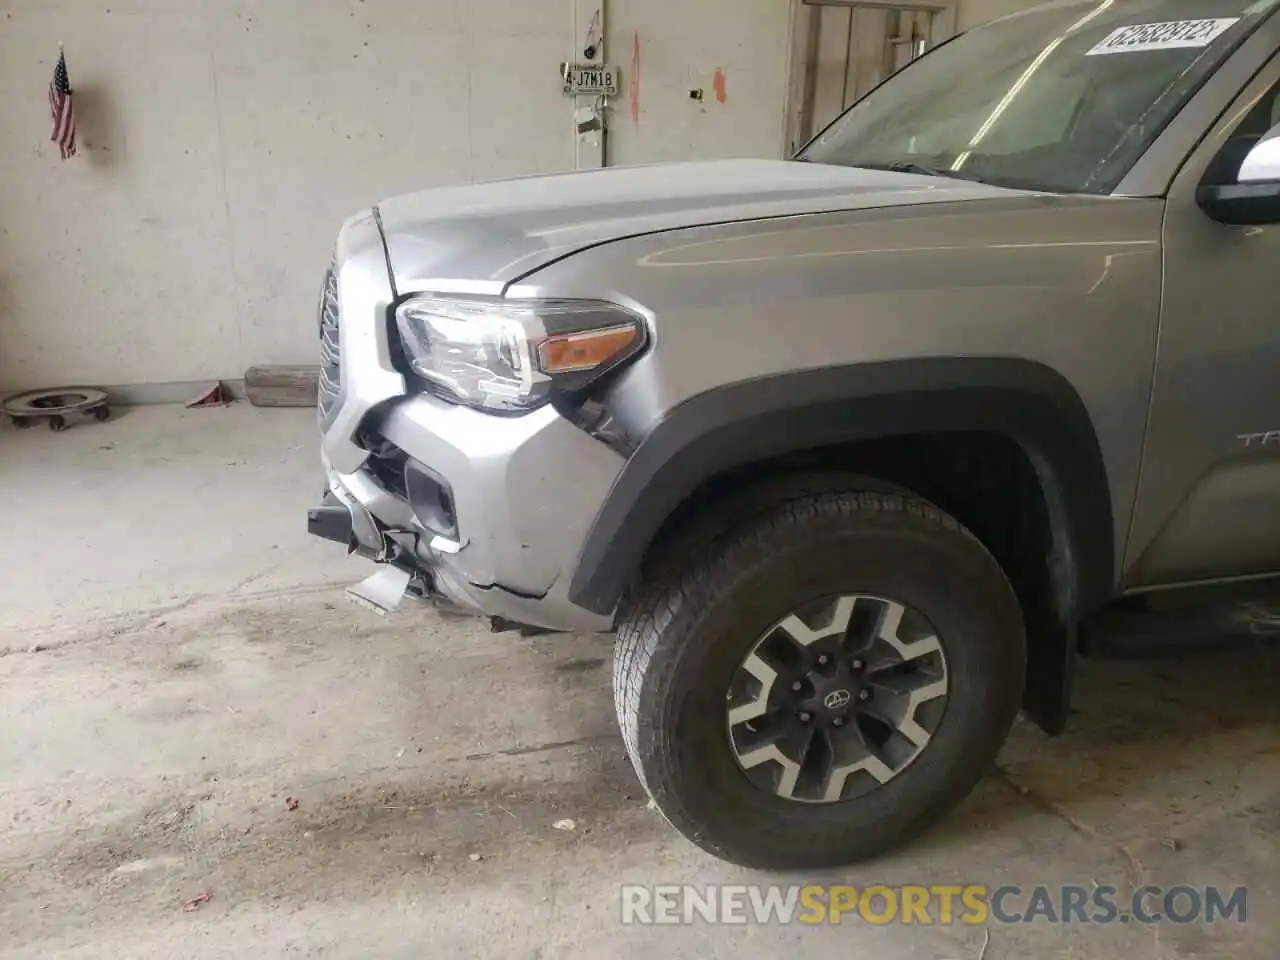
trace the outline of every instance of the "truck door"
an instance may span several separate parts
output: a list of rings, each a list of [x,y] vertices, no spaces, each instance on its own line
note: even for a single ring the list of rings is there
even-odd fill
[[[1182,166],[1170,189],[1164,228],[1164,288],[1156,367],[1141,474],[1126,562],[1125,586],[1131,589],[1280,573],[1280,214],[1271,216],[1262,200],[1257,223],[1225,223],[1207,213],[1205,185],[1238,185],[1243,167],[1257,169],[1262,155],[1249,156],[1259,141],[1280,132],[1280,58],[1275,58],[1254,78]],[[1280,163],[1272,172],[1280,185]]]

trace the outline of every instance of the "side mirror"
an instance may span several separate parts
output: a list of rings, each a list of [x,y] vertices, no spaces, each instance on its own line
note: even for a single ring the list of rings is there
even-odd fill
[[[1265,137],[1257,141],[1246,155],[1241,165],[1237,179],[1240,184],[1251,183],[1280,182],[1280,132],[1273,131]]]
[[[1280,223],[1280,134],[1274,131],[1254,145],[1245,156],[1234,184],[1203,184],[1197,189],[1196,200],[1210,217],[1223,223],[1235,225],[1258,225]]]

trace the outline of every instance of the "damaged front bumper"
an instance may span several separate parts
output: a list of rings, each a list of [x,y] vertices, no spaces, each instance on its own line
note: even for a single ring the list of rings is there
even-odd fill
[[[379,614],[386,614],[396,609],[415,581],[415,569],[412,563],[390,563],[391,559],[400,555],[386,531],[365,507],[338,479],[330,464],[325,464],[330,480],[319,504],[308,511],[307,526],[311,535],[343,545],[349,553],[358,553],[381,564],[377,572],[347,591],[351,597]],[[421,592],[428,595],[427,582],[417,577]]]
[[[319,421],[326,492],[308,516],[308,530],[380,565],[377,573],[354,590],[356,597],[381,610],[393,609],[407,591],[445,599],[452,606],[508,622],[554,630],[591,632],[612,630],[612,617],[589,612],[568,601],[567,592],[583,541],[623,464],[623,457],[546,406],[519,416],[497,416],[414,391],[396,367],[389,318],[395,298],[375,215],[371,213],[350,218],[343,226],[321,300],[319,329],[322,363]]]
[[[612,620],[574,605],[566,595],[582,540],[621,465],[617,455],[548,408],[521,418],[498,418],[421,396],[407,397],[363,423],[364,439],[378,450],[357,471],[342,474],[322,452],[328,487],[319,503],[308,512],[308,530],[380,565],[374,574],[351,590],[352,597],[380,613],[394,610],[404,595],[415,594],[441,601],[448,607],[508,623],[558,631],[597,632],[612,630]]]

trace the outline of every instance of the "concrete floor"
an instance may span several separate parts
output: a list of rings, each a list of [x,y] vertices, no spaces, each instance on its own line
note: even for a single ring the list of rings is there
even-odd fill
[[[0,609],[0,957],[136,958],[286,956],[358,958],[747,956],[898,960],[964,958],[1004,958],[1273,957],[1280,946],[1280,922],[1270,914],[1280,878],[1280,754],[1275,656],[1260,651],[1178,663],[1088,665],[1070,734],[1054,743],[1020,726],[995,770],[966,805],[921,843],[873,865],[811,877],[772,878],[718,864],[678,838],[646,804],[614,731],[605,639],[492,636],[479,624],[447,622],[417,607],[384,621],[343,599],[342,586],[363,576],[368,566],[304,535],[303,512],[318,490],[312,411],[260,411],[240,405],[227,409],[142,408],[61,434],[0,428],[0,471],[6,550]],[[619,884],[767,882],[775,880],[853,883],[1115,884],[1249,885],[1245,924],[939,927],[621,926]],[[213,899],[189,914],[181,903],[207,889]],[[572,817],[576,830],[551,827]]]

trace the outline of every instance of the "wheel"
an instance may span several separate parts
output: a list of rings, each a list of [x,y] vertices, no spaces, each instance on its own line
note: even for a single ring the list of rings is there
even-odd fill
[[[60,415],[53,415],[48,418],[48,424],[51,431],[58,432],[65,430],[67,426],[65,419]]]
[[[107,420],[111,417],[109,408],[106,406],[100,406],[93,409],[93,415],[96,421],[103,422]]]
[[[811,869],[849,864],[884,852],[924,830],[964,798],[989,769],[1017,713],[1025,676],[1025,640],[1020,607],[1004,573],[986,549],[954,519],[912,495],[888,491],[813,492],[814,486],[751,507],[733,528],[666,557],[697,557],[693,562],[665,559],[622,616],[614,664],[614,697],[626,747],[643,785],[667,820],[687,838],[723,860],[763,869]]]

